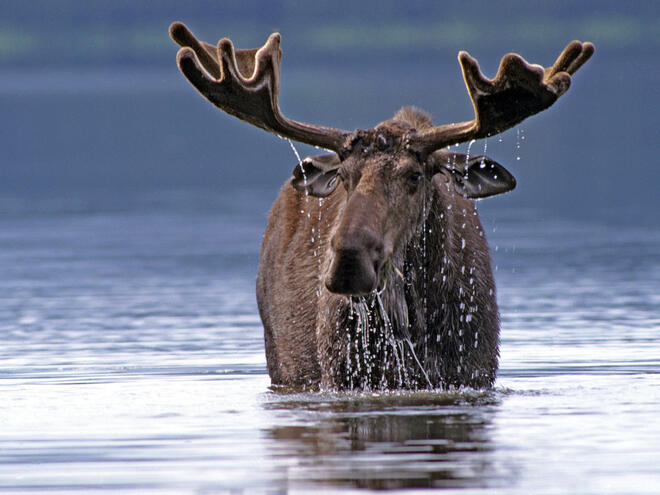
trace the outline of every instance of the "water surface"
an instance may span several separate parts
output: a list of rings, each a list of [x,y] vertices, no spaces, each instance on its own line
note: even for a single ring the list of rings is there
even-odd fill
[[[550,220],[542,211],[505,209],[486,201],[480,204],[493,250],[502,320],[502,366],[494,391],[474,391],[365,394],[292,394],[270,390],[253,288],[266,210],[275,191],[198,189],[156,193],[102,192],[42,196],[4,195],[0,220],[0,319],[3,341],[0,353],[0,493],[292,493],[434,488],[465,494],[493,493],[656,494],[660,481],[657,454],[660,447],[660,311],[660,234],[658,230],[583,221]]]
[[[174,70],[30,68],[2,73],[0,105],[10,117],[0,134],[2,165],[0,201],[0,493],[291,493],[434,489],[465,494],[643,494],[658,493],[660,436],[660,233],[657,220],[657,167],[653,167],[657,113],[646,111],[656,92],[658,72],[640,56],[600,63],[597,55],[556,108],[487,144],[488,152],[516,175],[519,185],[514,193],[479,204],[493,252],[502,322],[501,370],[494,391],[359,394],[293,394],[270,390],[254,293],[259,247],[269,205],[296,160],[288,144],[216,112]],[[402,69],[396,64],[383,70],[289,69],[283,74],[282,107],[292,118],[350,129],[375,124],[406,104],[422,105],[440,121],[465,120],[471,110],[456,65]],[[634,73],[643,65],[645,78],[617,78],[610,75]],[[611,114],[628,124],[612,127]],[[486,143],[479,142],[471,151],[481,153]]]

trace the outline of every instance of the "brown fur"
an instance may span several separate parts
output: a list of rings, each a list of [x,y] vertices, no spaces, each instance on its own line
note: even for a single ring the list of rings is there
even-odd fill
[[[326,198],[313,198],[285,183],[272,208],[264,238],[257,282],[257,298],[264,327],[268,368],[273,384],[310,388],[353,389],[423,388],[456,386],[487,387],[493,385],[498,362],[499,321],[487,243],[473,201],[458,194],[442,174],[433,177],[429,163],[422,164],[397,139],[407,130],[431,125],[430,118],[417,109],[405,108],[372,131],[356,131],[353,154],[342,162],[343,187],[338,187]],[[381,241],[385,261],[378,269],[380,296],[384,313],[374,292],[363,297],[369,329],[359,328],[357,314],[358,298],[330,292],[326,287],[343,249],[350,253],[353,245],[371,242],[372,234]],[[426,177],[415,192],[406,191],[407,183],[399,178],[411,170],[425,171]],[[378,135],[386,135],[391,144],[381,152],[375,144]],[[443,161],[445,152],[437,152],[426,161]]]

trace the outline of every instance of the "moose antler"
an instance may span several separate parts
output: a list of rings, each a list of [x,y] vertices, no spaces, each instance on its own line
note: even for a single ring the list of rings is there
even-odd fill
[[[262,48],[236,51],[228,38],[221,39],[216,47],[198,40],[184,24],[175,21],[170,27],[170,36],[182,47],[177,54],[177,65],[190,83],[206,98],[222,110],[260,128],[287,138],[342,153],[351,133],[341,130],[297,122],[282,116],[278,105],[281,55],[279,33],[272,34]],[[530,64],[517,54],[509,54],[503,57],[496,76],[492,81],[483,75],[476,60],[462,50],[458,56],[467,88],[474,107],[475,117],[472,121],[438,126],[408,134],[405,138],[409,148],[423,155],[452,144],[490,136],[504,131],[552,105],[570,87],[571,77],[594,53],[594,45],[588,42],[573,41],[567,45],[554,64],[548,68]]]
[[[181,71],[193,86],[212,103],[224,111],[258,127],[286,138],[331,150],[340,151],[349,133],[341,130],[297,122],[286,118],[281,113],[278,106],[281,52],[280,47],[280,36],[277,32],[271,35],[261,49],[235,50],[231,41],[226,38],[221,39],[216,47],[198,40],[184,24],[175,21],[170,27],[170,37],[182,47],[177,54],[177,63]]]
[[[481,73],[477,61],[464,51],[460,52],[458,56],[466,86],[474,107],[475,119],[468,122],[438,126],[415,134],[409,137],[409,146],[421,153],[428,153],[454,143],[487,137],[504,131],[516,125],[525,119],[551,106],[570,87],[571,77],[594,53],[594,44],[587,42],[574,41],[569,43],[557,59],[553,66],[544,69],[540,66],[530,64],[517,54],[508,54],[503,57],[496,76],[492,81]]]

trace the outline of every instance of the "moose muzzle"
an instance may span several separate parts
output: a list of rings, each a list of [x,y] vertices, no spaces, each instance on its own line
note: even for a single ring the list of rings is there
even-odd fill
[[[377,288],[380,270],[384,261],[384,251],[382,237],[366,227],[344,232],[340,229],[331,241],[332,249],[332,261],[325,282],[326,287],[330,292],[346,295],[365,295]]]

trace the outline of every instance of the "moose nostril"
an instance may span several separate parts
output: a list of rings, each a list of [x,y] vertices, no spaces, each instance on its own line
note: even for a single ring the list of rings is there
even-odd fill
[[[384,249],[382,243],[379,243],[371,248],[371,259],[373,264],[374,272],[378,274],[383,264],[384,253]]]
[[[382,256],[384,249],[384,244],[382,240],[379,236],[372,234],[365,234],[363,238],[363,247],[373,256],[377,257]]]
[[[373,259],[375,264],[377,263],[379,264],[381,259],[383,258],[384,252],[384,247],[382,242],[376,242],[371,248],[372,259]]]

